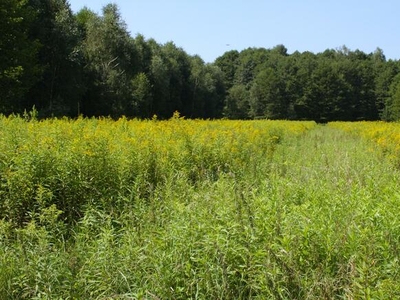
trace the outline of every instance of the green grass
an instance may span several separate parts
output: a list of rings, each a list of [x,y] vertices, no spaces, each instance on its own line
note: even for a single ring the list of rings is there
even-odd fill
[[[222,173],[216,178],[204,178],[193,183],[185,174],[179,172],[166,177],[144,197],[141,193],[124,194],[110,200],[117,203],[99,207],[98,201],[86,206],[77,224],[66,224],[60,216],[62,212],[54,206],[43,206],[34,212],[36,216],[22,226],[16,227],[6,219],[0,220],[0,299],[393,299],[400,298],[400,221],[398,214],[400,204],[399,171],[374,148],[369,142],[327,126],[318,126],[303,135],[286,135],[266,158],[247,170],[248,174],[229,172]],[[37,201],[48,201],[52,196],[44,186],[42,193],[36,193]]]

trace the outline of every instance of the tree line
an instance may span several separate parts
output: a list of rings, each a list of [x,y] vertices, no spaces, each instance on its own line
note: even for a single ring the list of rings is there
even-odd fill
[[[224,109],[224,114],[231,118],[252,118],[293,119],[315,120],[321,122],[336,120],[397,120],[400,116],[400,61],[386,60],[382,50],[378,48],[373,53],[367,54],[359,50],[353,51],[344,46],[334,50],[330,49],[318,54],[308,52],[288,54],[286,48],[281,44],[272,49],[250,48],[241,52],[235,51],[227,52],[217,59],[215,63],[224,73],[225,85],[227,93]]]
[[[400,118],[400,61],[386,59],[381,48],[370,54],[358,50],[352,51],[344,46],[338,49],[330,49],[318,54],[308,52],[288,54],[285,46],[279,45],[271,49],[251,48],[241,51],[228,51],[211,63],[206,63],[197,55],[190,55],[172,42],[161,44],[152,39],[146,39],[143,35],[131,36],[117,6],[113,3],[104,6],[100,15],[85,7],[74,14],[67,0],[3,0],[0,5],[0,114],[20,113],[35,107],[42,117],[59,116],[98,116],[151,118],[154,114],[161,118],[170,118],[175,110],[190,118],[213,118],[252,119],[257,118],[314,120],[322,122],[333,120],[396,120]]]

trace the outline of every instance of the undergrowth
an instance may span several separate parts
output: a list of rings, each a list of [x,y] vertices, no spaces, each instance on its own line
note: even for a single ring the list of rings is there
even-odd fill
[[[392,162],[384,157],[366,141],[337,129],[308,122],[264,121],[210,121],[184,120],[176,116],[170,121],[100,120],[95,119],[28,121],[18,118],[1,118],[0,153],[0,207],[0,299],[394,299],[400,297],[399,271],[400,223],[397,217],[400,201],[400,193],[396,190],[399,174]]]

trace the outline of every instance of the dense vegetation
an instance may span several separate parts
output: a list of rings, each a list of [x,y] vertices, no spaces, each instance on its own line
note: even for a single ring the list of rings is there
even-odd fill
[[[265,117],[273,119],[307,119],[321,122],[336,120],[375,120],[380,118],[386,120],[398,119],[398,93],[400,65],[398,61],[386,61],[382,51],[378,48],[374,53],[368,54],[358,50],[352,52],[344,46],[336,50],[327,50],[322,53],[314,54],[309,52],[288,54],[285,46],[279,45],[270,50],[262,49],[248,49],[241,52],[231,51],[218,58],[215,63],[223,70],[227,92],[224,114],[232,118],[250,118]]]
[[[400,125],[395,122],[342,122],[358,120],[400,120],[400,61],[386,60],[381,48],[370,54],[344,47],[316,54],[308,52],[288,54],[283,44],[270,49],[258,48],[227,52],[212,63],[206,63],[198,56],[192,56],[172,43],[160,44],[141,35],[132,38],[115,4],[105,5],[101,16],[86,8],[74,14],[67,0],[1,0],[0,8],[0,299],[400,299],[400,232],[398,183],[400,179]],[[204,121],[198,118],[283,119],[302,121],[242,120],[222,120]],[[318,126],[314,121],[330,123]]]
[[[120,116],[150,118],[155,114],[160,118],[170,118],[175,110],[190,118],[214,118],[225,117],[236,119],[270,118],[301,119],[321,121],[338,120],[397,120],[400,115],[400,62],[391,60],[387,61],[382,50],[378,48],[374,53],[367,54],[359,50],[352,51],[344,47],[315,54],[309,52],[288,54],[283,44],[272,49],[256,48],[226,52],[213,63],[206,63],[198,56],[191,56],[171,42],[162,45],[141,35],[131,36],[115,4],[105,5],[101,16],[86,8],[73,14],[67,0],[2,0],[0,6],[0,114],[21,113],[35,106],[42,117],[53,116]]]
[[[400,227],[398,212],[400,206],[398,156],[398,147],[391,137],[400,137],[400,125],[392,123],[390,128],[384,123],[330,123],[326,126],[308,122],[280,121],[212,121],[184,120],[177,115],[169,121],[152,120],[70,119],[37,121],[33,116],[0,118],[0,299],[396,299],[400,297],[399,271]]]

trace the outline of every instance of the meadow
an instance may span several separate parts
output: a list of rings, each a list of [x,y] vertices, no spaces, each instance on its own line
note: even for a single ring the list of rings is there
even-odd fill
[[[400,236],[399,147],[400,125],[395,123],[330,123],[321,126],[313,122],[287,121],[272,121],[186,120],[175,114],[171,120],[83,119],[52,119],[39,121],[29,117],[0,117],[0,299],[395,299],[400,297]]]

